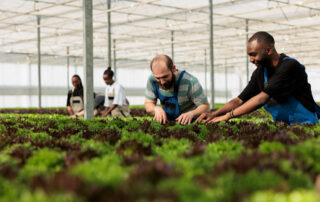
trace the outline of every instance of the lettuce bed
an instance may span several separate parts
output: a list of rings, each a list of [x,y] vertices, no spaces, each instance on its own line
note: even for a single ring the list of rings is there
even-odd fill
[[[38,114],[0,114],[0,201],[194,201],[315,201],[319,199],[315,187],[316,182],[320,183],[320,125],[292,126],[271,123],[269,116],[261,110],[238,119],[208,126],[194,123],[190,125],[184,126],[171,122],[165,125],[153,122],[151,117],[140,117],[116,119],[108,118],[97,118],[89,120],[77,119],[57,114],[46,115]]]

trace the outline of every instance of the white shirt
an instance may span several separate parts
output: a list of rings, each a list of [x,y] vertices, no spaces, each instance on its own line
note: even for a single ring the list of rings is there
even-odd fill
[[[107,85],[105,92],[105,99],[104,106],[106,107],[110,107],[109,97],[114,97],[112,104],[115,104],[121,106],[127,104],[126,102],[126,98],[125,89],[119,83],[115,81],[112,85]]]

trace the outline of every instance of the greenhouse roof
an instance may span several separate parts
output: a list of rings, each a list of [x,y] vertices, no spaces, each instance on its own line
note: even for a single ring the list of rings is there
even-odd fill
[[[174,60],[177,65],[184,68],[203,68],[206,59],[209,64],[209,0],[111,0],[111,9],[107,9],[107,0],[93,0],[93,6],[94,50],[95,66],[104,66],[108,58],[108,37],[107,14],[111,12],[111,28],[112,46],[116,53],[117,67],[146,68],[151,60],[156,54],[163,53],[171,55],[172,44],[174,48]],[[277,52],[283,52],[298,59],[308,67],[320,67],[320,0],[213,0],[214,59],[214,66],[219,72],[226,64],[233,67],[246,67],[246,38],[257,31],[266,30],[275,37]],[[42,64],[64,64],[66,56],[68,55],[73,58],[72,63],[82,64],[83,46],[82,0],[13,0],[0,2],[1,13],[0,22],[0,62],[37,62],[37,16],[41,16],[41,42]],[[71,51],[67,55],[67,47]]]

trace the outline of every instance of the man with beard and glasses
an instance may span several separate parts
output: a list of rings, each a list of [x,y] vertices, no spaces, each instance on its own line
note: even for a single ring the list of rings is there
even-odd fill
[[[320,108],[315,102],[312,95],[311,89],[304,66],[294,59],[284,54],[278,54],[275,48],[275,42],[273,37],[267,32],[256,32],[249,40],[247,46],[247,52],[251,62],[257,66],[256,70],[252,74],[251,79],[246,87],[239,96],[233,99],[216,111],[210,114],[205,113],[198,117],[197,121],[199,122],[205,119],[205,123],[212,123],[229,120],[234,117],[249,113],[263,106],[272,116],[275,122],[281,121],[290,124],[310,124],[319,123],[318,119],[320,115]]]
[[[181,124],[190,124],[196,117],[205,112],[209,112],[210,107],[205,94],[197,78],[185,71],[179,71],[173,63],[172,59],[166,55],[159,55],[154,57],[150,64],[151,70],[153,74],[149,77],[145,93],[145,105],[146,111],[154,116],[153,120],[155,120],[161,123],[165,123],[169,120],[175,120]],[[162,107],[156,105],[157,100],[159,97]]]

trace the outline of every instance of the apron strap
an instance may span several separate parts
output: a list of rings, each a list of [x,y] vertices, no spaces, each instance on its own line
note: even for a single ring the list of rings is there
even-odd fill
[[[180,83],[185,72],[185,70],[183,70],[180,74],[178,80],[175,84],[174,89],[174,96],[177,97],[180,84]]]
[[[267,67],[264,67],[264,85],[266,86],[268,82],[267,73]]]
[[[185,70],[183,70],[180,74],[178,79],[174,86],[174,96],[177,96],[178,94],[179,86],[183,76],[185,72]],[[155,92],[156,97],[160,98],[161,93],[159,91],[159,86],[157,81],[153,81],[152,83],[153,89],[154,94]]]

